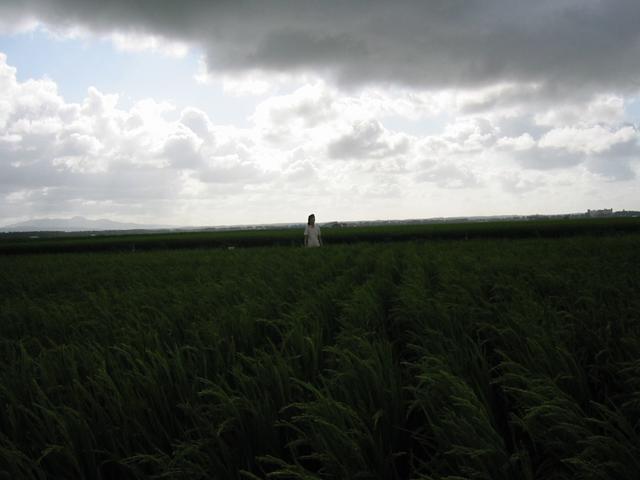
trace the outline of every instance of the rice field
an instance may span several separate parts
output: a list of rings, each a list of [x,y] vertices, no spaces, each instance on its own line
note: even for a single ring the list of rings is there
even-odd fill
[[[15,254],[135,251],[178,249],[278,246],[301,246],[303,226],[299,228],[271,228],[267,229],[145,233],[141,232],[119,234],[100,232],[92,235],[60,232],[0,233],[0,255]],[[500,221],[414,224],[323,227],[322,235],[327,242],[334,245],[368,242],[383,243],[426,240],[553,238],[583,235],[617,235],[640,232],[640,217],[613,217],[609,218],[581,218],[522,221],[504,220]]]
[[[333,245],[318,249],[278,246],[251,248],[22,255],[0,255],[0,478],[17,479],[547,479],[638,479],[640,464],[640,233],[619,233],[615,235],[514,239],[424,240]]]

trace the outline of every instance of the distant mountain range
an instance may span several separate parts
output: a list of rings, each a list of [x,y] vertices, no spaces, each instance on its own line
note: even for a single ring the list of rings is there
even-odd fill
[[[23,232],[93,232],[115,232],[119,231],[123,233],[136,230],[157,231],[163,230],[186,231],[246,230],[251,229],[290,228],[303,228],[305,223],[289,223],[254,225],[242,225],[183,227],[163,225],[151,225],[117,222],[106,219],[91,220],[80,216],[76,216],[68,219],[55,218],[36,219],[0,227],[0,233],[19,234]],[[583,213],[577,213],[546,215],[512,215],[457,217],[443,217],[423,219],[348,221],[319,223],[324,227],[341,227],[387,225],[438,223],[478,222],[508,220],[519,221],[553,219],[587,218],[602,217],[640,217],[640,211],[614,211],[610,209],[602,210],[589,210]]]
[[[111,231],[120,230],[135,230],[142,229],[146,230],[175,228],[171,226],[161,225],[147,225],[131,223],[125,223],[104,219],[91,220],[80,216],[76,216],[71,218],[52,218],[36,219],[4,226],[0,228],[0,232],[26,232],[49,231],[75,232],[90,231],[100,231],[107,230]]]

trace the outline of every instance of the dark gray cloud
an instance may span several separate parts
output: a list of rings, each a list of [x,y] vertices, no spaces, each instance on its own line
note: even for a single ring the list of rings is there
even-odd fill
[[[269,1],[139,0],[5,0],[0,7],[0,16],[13,22],[30,17],[55,26],[80,25],[97,32],[125,31],[154,34],[198,44],[205,50],[209,67],[214,70],[312,70],[327,74],[343,84],[388,82],[436,88],[487,85],[499,82],[540,83],[547,92],[563,92],[596,88],[637,89],[640,79],[640,64],[636,61],[640,40],[640,3],[636,0],[539,0],[535,1],[489,0],[471,2],[459,0],[412,1],[358,0],[346,2],[339,0],[310,1],[292,0]]]
[[[636,178],[636,173],[633,167],[640,165],[640,145],[634,140],[615,145],[608,151],[602,154],[590,157],[586,163],[589,170],[602,176],[611,181],[617,181],[632,180]]]

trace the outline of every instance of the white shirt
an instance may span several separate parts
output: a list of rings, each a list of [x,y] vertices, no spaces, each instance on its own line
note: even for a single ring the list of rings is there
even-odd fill
[[[320,235],[321,237],[320,227],[316,225],[311,226],[307,224],[304,233],[305,237],[308,237],[307,246],[310,247],[320,247]]]

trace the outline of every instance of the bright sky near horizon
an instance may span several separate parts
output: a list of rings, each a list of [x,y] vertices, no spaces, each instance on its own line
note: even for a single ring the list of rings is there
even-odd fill
[[[636,0],[446,1],[325,0],[217,2],[153,0],[99,2],[72,0],[7,0],[0,3],[0,226],[35,218],[82,216],[148,224],[201,225],[302,222],[314,211],[319,221],[577,212],[601,208],[640,210],[640,28],[640,4]]]

